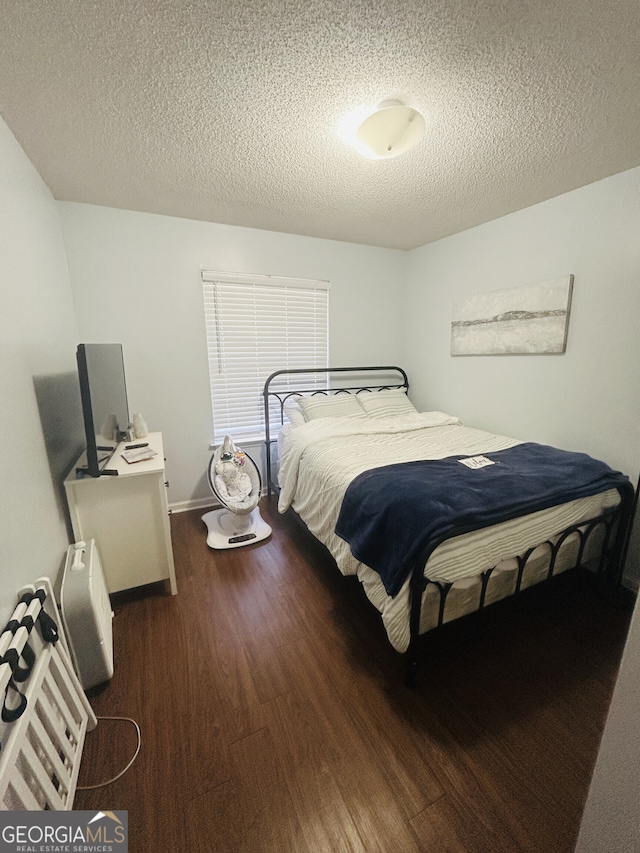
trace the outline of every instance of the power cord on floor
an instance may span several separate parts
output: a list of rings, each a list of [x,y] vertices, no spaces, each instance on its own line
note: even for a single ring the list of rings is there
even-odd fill
[[[141,745],[141,733],[140,728],[136,721],[127,717],[103,716],[98,716],[97,720],[116,720],[128,722],[134,725],[137,733],[137,745],[133,756],[124,768],[117,775],[106,781],[92,785],[84,786],[76,786],[76,790],[91,790],[107,786],[120,778],[128,771],[135,761],[140,751]]]

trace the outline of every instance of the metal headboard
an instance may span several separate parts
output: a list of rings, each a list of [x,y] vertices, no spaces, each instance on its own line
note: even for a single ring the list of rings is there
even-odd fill
[[[267,486],[269,495],[278,486],[272,480],[272,461],[271,446],[278,439],[271,437],[270,424],[271,407],[275,404],[278,408],[280,425],[284,424],[284,408],[286,401],[292,397],[301,395],[305,396],[343,394],[356,394],[362,392],[372,392],[391,389],[401,389],[408,390],[409,384],[406,372],[400,366],[385,366],[343,367],[283,369],[274,372],[266,380],[263,391],[265,426],[265,450]],[[306,377],[307,381],[298,386],[290,379],[295,376]],[[324,384],[317,379],[325,375]]]

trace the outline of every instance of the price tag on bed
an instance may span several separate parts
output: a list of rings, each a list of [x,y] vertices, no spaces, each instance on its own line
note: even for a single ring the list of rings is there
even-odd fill
[[[479,469],[491,465],[495,464],[495,462],[482,455],[471,457],[457,460],[461,463],[472,469]]]

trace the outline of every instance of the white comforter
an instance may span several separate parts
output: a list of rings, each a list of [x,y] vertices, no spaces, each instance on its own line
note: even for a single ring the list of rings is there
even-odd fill
[[[396,417],[392,421],[363,417],[321,418],[304,423],[291,430],[282,443],[282,454],[278,476],[281,489],[279,500],[279,511],[284,513],[291,505],[296,489],[302,455],[307,449],[328,438],[337,441],[337,463],[342,469],[341,480],[349,481],[362,471],[394,462],[413,461],[420,459],[435,459],[462,451],[449,449],[441,442],[441,433],[433,433],[433,428],[448,425],[460,425],[459,419],[440,412],[424,412]],[[350,438],[348,455],[339,452],[346,445],[338,439]],[[404,436],[411,434],[418,440],[407,442]],[[379,454],[384,454],[385,459],[378,459]],[[519,443],[514,441],[504,447]],[[436,454],[424,456],[424,452]]]
[[[351,555],[348,544],[333,533],[344,493],[355,476],[369,469],[395,463],[443,458],[453,455],[475,455],[504,449],[520,444],[518,440],[463,426],[457,418],[441,412],[429,412],[398,417],[391,421],[368,418],[320,418],[292,428],[281,443],[279,511],[284,512],[291,506],[300,516],[313,534],[329,548],[341,572],[358,576],[369,598],[381,612],[390,641],[400,651],[405,651],[409,640],[408,615],[408,580],[395,598],[388,597],[376,572],[358,561]],[[606,507],[614,505],[620,499],[617,490],[570,503],[449,540],[437,549],[430,559],[425,573],[430,579],[454,583],[461,589],[469,586],[479,573],[525,551],[572,524],[597,515]],[[428,630],[430,617],[424,616],[422,630]],[[428,587],[426,595],[434,592],[434,587]],[[470,591],[465,597],[476,598]],[[514,575],[512,561],[509,574]]]

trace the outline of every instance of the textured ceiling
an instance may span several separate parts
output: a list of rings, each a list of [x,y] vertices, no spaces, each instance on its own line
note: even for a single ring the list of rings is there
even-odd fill
[[[225,0],[0,0],[0,112],[54,194],[60,199],[403,249],[416,247],[640,164],[640,2],[632,0]],[[372,105],[394,97],[421,110],[427,118],[427,136],[414,151],[393,160],[365,161],[335,133],[341,116],[359,105]]]

